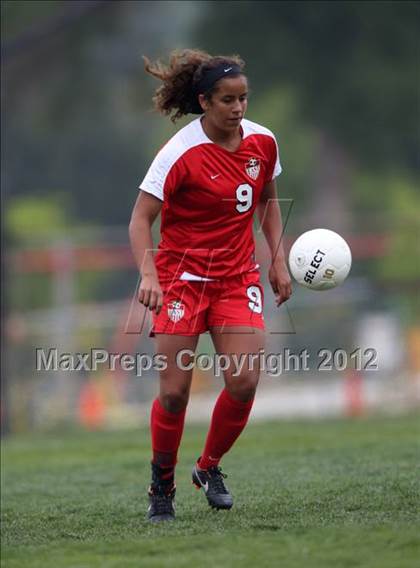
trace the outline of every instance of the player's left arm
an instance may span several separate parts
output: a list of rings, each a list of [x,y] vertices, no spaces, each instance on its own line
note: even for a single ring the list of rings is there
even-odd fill
[[[290,298],[292,291],[291,280],[286,261],[282,240],[283,227],[280,207],[277,195],[275,178],[264,186],[260,199],[257,205],[257,214],[266,240],[270,250],[272,260],[269,272],[269,280],[276,298],[276,302],[277,306]]]

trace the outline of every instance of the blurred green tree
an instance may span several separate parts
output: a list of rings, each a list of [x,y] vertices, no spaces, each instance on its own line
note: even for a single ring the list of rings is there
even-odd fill
[[[324,1],[259,1],[223,2],[211,1],[196,33],[196,43],[212,52],[223,53],[237,52],[245,59],[251,83],[257,85],[260,92],[278,83],[291,84],[297,89],[302,117],[311,124],[326,131],[363,165],[378,167],[398,164],[413,170],[418,166],[418,97],[419,93],[418,72],[418,39],[420,32],[420,3],[412,1],[351,1],[334,2]]]

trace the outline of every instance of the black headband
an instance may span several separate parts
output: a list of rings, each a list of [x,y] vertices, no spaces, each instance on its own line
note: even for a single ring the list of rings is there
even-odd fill
[[[240,66],[236,64],[223,63],[204,72],[203,76],[193,89],[193,100],[191,112],[194,114],[201,114],[204,112],[201,107],[198,101],[198,95],[208,92],[214,85],[217,81],[223,78],[235,75],[242,74],[242,71]]]

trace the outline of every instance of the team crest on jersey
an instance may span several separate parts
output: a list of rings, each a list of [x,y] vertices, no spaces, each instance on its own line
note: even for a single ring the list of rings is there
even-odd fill
[[[185,309],[184,305],[182,304],[180,300],[175,300],[168,305],[168,315],[171,320],[176,323],[177,322],[181,320],[184,315]]]
[[[258,159],[254,157],[253,157],[246,163],[245,168],[247,173],[251,179],[256,180],[258,177],[260,170],[260,163]]]

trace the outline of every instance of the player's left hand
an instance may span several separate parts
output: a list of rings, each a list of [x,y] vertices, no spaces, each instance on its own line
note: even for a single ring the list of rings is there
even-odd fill
[[[283,261],[274,261],[271,266],[269,272],[269,280],[276,298],[276,303],[277,307],[289,299],[292,293],[291,278],[286,263]]]

